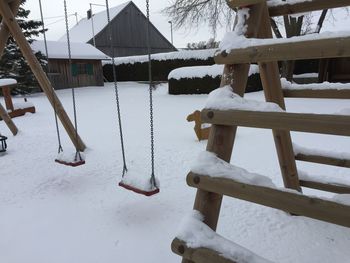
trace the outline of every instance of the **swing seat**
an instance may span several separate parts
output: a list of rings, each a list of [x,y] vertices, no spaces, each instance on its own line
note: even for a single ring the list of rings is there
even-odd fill
[[[55,160],[55,162],[63,165],[74,167],[80,166],[85,164],[85,160],[81,154],[79,158],[77,158],[74,153],[74,156],[73,154],[69,154],[67,155],[62,152],[61,153],[60,152]]]
[[[55,162],[60,164],[68,166],[75,167],[82,165],[86,164],[85,163],[85,160],[80,160],[74,161],[74,160],[70,162],[62,160],[56,159],[55,158]]]
[[[126,189],[134,192],[140,194],[147,196],[151,196],[160,192],[159,188],[155,188],[150,190],[144,190],[136,187],[129,184],[127,184],[122,181],[117,185]]]

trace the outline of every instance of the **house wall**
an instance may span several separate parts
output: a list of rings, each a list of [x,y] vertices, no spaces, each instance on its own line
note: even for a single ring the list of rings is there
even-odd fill
[[[49,59],[49,78],[52,84],[55,89],[62,89],[74,87],[93,86],[104,86],[102,64],[100,60],[72,60],[72,64],[78,65],[79,63],[81,68],[85,65],[91,65],[87,66],[88,72],[74,72],[78,74],[76,76],[72,76],[72,72],[71,72],[68,59]],[[75,71],[77,68],[75,66]]]
[[[147,35],[147,19],[132,1],[127,7],[111,21],[113,36],[114,57],[121,56],[143,55],[148,53],[146,39]],[[151,52],[156,53],[176,51],[176,49],[151,23],[150,30],[150,36]],[[108,26],[95,36],[96,47],[104,53],[110,56],[112,55],[112,51],[110,47],[109,32]],[[92,38],[88,43],[93,44]]]

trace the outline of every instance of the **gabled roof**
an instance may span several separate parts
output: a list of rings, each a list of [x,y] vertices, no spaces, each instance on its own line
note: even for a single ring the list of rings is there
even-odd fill
[[[72,59],[87,59],[100,60],[109,59],[109,57],[99,50],[93,46],[89,44],[72,42],[70,43],[71,49],[71,55]],[[47,55],[49,59],[69,59],[68,52],[68,47],[67,42],[55,41],[47,41],[48,51],[49,54]],[[31,48],[36,52],[40,52],[46,55],[45,49],[45,45],[44,41],[40,40],[36,40],[31,44]]]
[[[92,23],[91,19],[84,18],[79,21],[77,25],[70,29],[69,34],[70,38],[72,42],[82,42],[86,43],[93,38],[92,27]],[[100,32],[106,27],[108,23],[107,18],[107,11],[102,11],[93,15],[94,32],[95,36]],[[128,4],[132,3],[130,1],[124,3],[109,9],[111,22]],[[63,35],[58,41],[67,41],[66,36],[67,35]]]

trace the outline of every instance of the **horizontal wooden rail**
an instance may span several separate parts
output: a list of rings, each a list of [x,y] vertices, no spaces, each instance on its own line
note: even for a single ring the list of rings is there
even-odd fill
[[[187,184],[190,186],[207,191],[233,197],[266,206],[282,210],[294,214],[308,217],[327,222],[348,227],[350,227],[350,206],[314,197],[307,196],[297,193],[289,192],[277,189],[254,185],[245,184],[224,178],[214,178],[207,176],[198,175],[190,172],[187,177]]]
[[[256,128],[262,128],[278,130],[284,130],[304,132],[315,133],[349,136],[350,136],[350,116],[340,115],[309,114],[301,113],[273,112],[246,111],[239,110],[218,110],[204,109],[201,113],[202,123],[209,123],[219,125],[225,125],[240,126]]]
[[[299,3],[290,4],[286,4],[277,6],[270,6],[269,9],[269,14],[271,17],[276,16],[280,16],[284,15],[301,13],[321,10],[325,9],[329,9],[341,7],[345,7],[350,5],[350,1],[348,0],[315,0],[311,1],[303,1]]]
[[[236,261],[233,261],[229,259],[222,257],[217,251],[207,248],[193,248],[187,247],[185,242],[177,238],[175,238],[172,242],[171,247],[172,251],[180,256],[193,262],[208,263],[213,263],[211,262],[220,263],[236,263]]]
[[[333,184],[327,184],[319,182],[308,180],[306,180],[300,179],[300,185],[304,187],[320,190],[334,193],[343,194],[350,194],[350,186],[345,185]]]
[[[264,2],[266,0],[227,0],[227,4],[228,4],[230,8],[234,9],[238,7],[245,7]]]
[[[343,90],[326,89],[322,90],[313,90],[309,89],[291,90],[284,89],[283,91],[284,97],[295,98],[312,98],[333,99],[350,99],[350,89],[348,90],[345,89]]]
[[[346,57],[350,57],[350,37],[339,37],[335,38],[310,40],[305,40],[294,42],[283,42],[274,44],[270,44],[251,46],[245,48],[233,49],[228,53],[224,51],[215,55],[214,59],[216,64],[234,64],[247,63],[268,62],[286,60],[315,59],[325,58]]]
[[[299,153],[295,155],[295,159],[301,161],[311,162],[316,163],[328,165],[343,167],[350,168],[350,160],[346,159],[341,159],[332,157],[316,155],[305,154],[303,153]]]

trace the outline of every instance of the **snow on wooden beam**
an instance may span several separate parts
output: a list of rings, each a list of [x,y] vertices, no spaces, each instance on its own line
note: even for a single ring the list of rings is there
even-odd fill
[[[308,217],[327,222],[348,227],[350,227],[350,206],[335,202],[319,198],[306,196],[291,190],[285,190],[241,183],[231,179],[221,178],[216,178],[190,173],[187,175],[187,183],[189,186],[210,192],[224,195],[278,209],[294,214]]]
[[[301,161],[310,162],[328,165],[343,167],[350,168],[350,160],[346,159],[342,159],[328,156],[314,155],[302,153],[299,153],[295,155],[295,159]]]
[[[233,9],[239,7],[246,7],[252,5],[261,3],[265,1],[266,0],[228,0],[227,3],[229,6],[229,7]]]
[[[177,238],[175,238],[172,242],[171,247],[172,251],[176,254],[194,262],[210,263],[214,262],[219,263],[236,263],[236,261],[233,261],[222,256],[216,251],[211,249],[200,247],[202,248],[191,248],[187,246],[185,242]]]
[[[225,51],[217,54],[214,58],[216,64],[232,64],[247,63],[268,62],[286,60],[315,59],[325,58],[346,57],[350,57],[350,37],[339,37],[335,38],[307,40],[293,42],[286,42],[264,45],[250,46],[245,48],[233,49],[228,53]]]
[[[276,112],[249,111],[247,110],[218,110],[204,109],[201,114],[202,120],[203,123],[207,123],[219,125],[228,125],[270,129],[294,131],[316,133],[337,135],[350,136],[350,116],[342,115],[310,114],[298,113]]]
[[[349,86],[349,90],[338,90],[330,89],[318,90],[308,89],[292,90],[288,90],[284,89],[283,92],[284,97],[295,98],[312,98],[333,99],[350,99],[350,88]]]
[[[350,194],[350,186],[337,184],[328,184],[315,181],[301,179],[300,181],[300,185],[304,187],[321,190],[324,191],[341,194]]]
[[[269,6],[269,14],[271,17],[278,16],[308,12],[327,9],[342,7],[345,7],[350,5],[350,1],[348,0],[314,0],[312,1],[303,1],[297,2],[293,4],[287,4],[289,3],[279,5],[271,6]]]

